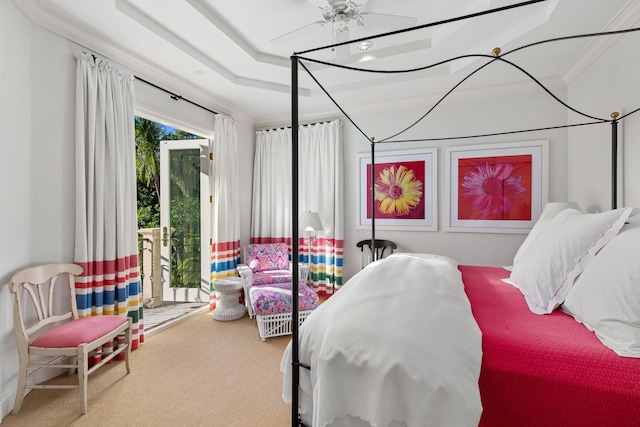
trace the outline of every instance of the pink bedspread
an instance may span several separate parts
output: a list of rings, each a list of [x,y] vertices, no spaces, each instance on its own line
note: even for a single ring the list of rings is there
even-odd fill
[[[509,272],[501,268],[466,266],[458,266],[462,273],[466,292],[471,302],[473,314],[483,334],[482,342],[483,356],[479,382],[483,409],[480,426],[514,426],[525,427],[578,426],[609,427],[640,426],[640,359],[626,358],[617,355],[598,340],[595,335],[569,316],[557,310],[547,315],[537,315],[530,312],[521,293],[515,288],[499,280],[509,276]]]

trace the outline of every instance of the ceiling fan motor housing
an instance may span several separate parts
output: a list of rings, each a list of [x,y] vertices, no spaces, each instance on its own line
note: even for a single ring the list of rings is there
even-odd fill
[[[327,24],[331,24],[333,43],[342,43],[349,40],[349,22],[353,20],[359,26],[391,30],[396,30],[400,28],[406,28],[415,25],[417,18],[368,12],[360,12],[361,7],[366,4],[369,0],[306,0],[320,10],[324,19],[320,21],[316,21],[272,39],[273,43],[279,44],[288,42],[315,29],[323,27]],[[337,49],[342,59],[349,55],[349,46],[344,45]]]
[[[348,19],[356,19],[359,13],[359,9],[369,0],[326,0],[327,4],[321,8],[324,19],[328,22],[333,21],[339,16],[343,16],[345,21]]]

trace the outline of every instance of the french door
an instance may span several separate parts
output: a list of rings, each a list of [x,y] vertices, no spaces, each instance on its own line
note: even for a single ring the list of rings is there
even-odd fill
[[[209,152],[207,140],[173,140],[161,142],[160,163],[161,161],[160,210],[161,242],[161,262],[163,287],[162,296],[163,301],[184,302],[209,302],[210,258],[209,219]]]

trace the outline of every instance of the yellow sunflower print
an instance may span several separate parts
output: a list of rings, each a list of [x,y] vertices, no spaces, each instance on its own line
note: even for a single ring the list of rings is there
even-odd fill
[[[379,211],[384,214],[395,214],[396,217],[408,215],[411,209],[417,207],[423,195],[422,188],[422,182],[416,179],[414,171],[402,165],[398,167],[392,166],[381,171],[378,177],[375,181],[374,189],[376,201],[380,201],[379,207]]]

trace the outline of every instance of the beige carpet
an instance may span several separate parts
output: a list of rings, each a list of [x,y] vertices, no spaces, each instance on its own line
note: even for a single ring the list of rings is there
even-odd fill
[[[98,370],[89,377],[87,415],[80,415],[79,390],[33,390],[26,396],[19,415],[8,415],[2,422],[2,427],[23,426],[122,426],[126,425],[147,426],[282,427],[291,425],[291,408],[282,401],[282,374],[279,367],[282,354],[291,336],[271,338],[262,343],[256,326],[248,317],[230,322],[214,321],[209,311],[149,337],[143,345],[131,353],[131,373],[127,376],[123,361],[115,362]],[[75,382],[77,377],[56,377],[55,382]]]

